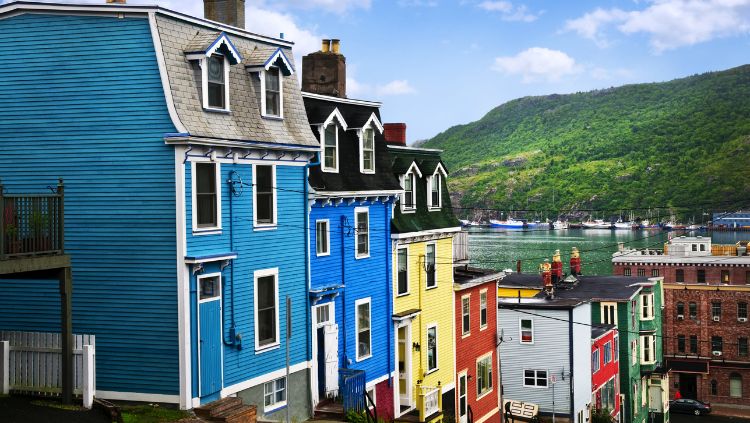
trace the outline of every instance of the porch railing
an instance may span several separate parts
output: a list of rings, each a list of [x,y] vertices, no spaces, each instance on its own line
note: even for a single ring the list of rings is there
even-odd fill
[[[339,369],[339,384],[340,394],[343,400],[343,408],[345,415],[350,411],[361,412],[365,410],[365,391],[366,379],[365,372],[361,370],[345,369]]]
[[[62,254],[64,250],[64,186],[61,178],[55,188],[49,187],[54,192],[41,194],[5,194],[3,185],[0,180],[0,260],[22,257],[27,256]]]
[[[426,421],[427,418],[441,411],[441,387],[419,386],[418,389],[418,408],[420,421]]]

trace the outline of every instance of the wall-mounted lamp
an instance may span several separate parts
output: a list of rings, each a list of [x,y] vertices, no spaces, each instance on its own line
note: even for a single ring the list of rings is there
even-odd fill
[[[414,342],[413,345],[412,344],[414,350],[418,352],[421,350],[420,344],[418,342]]]

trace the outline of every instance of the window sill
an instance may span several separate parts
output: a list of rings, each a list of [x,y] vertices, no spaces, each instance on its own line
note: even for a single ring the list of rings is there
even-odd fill
[[[326,173],[333,173],[337,174],[339,173],[338,168],[325,168],[321,166],[321,172]]]
[[[256,224],[253,228],[254,231],[264,231],[275,230],[279,227],[275,224],[261,225]]]
[[[255,354],[259,354],[278,349],[280,348],[280,344],[281,343],[277,342],[272,344],[266,345],[262,347],[256,347]]]
[[[224,114],[231,114],[231,112],[229,109],[225,109],[209,107],[203,107],[203,110],[206,112]]]
[[[468,333],[462,334],[462,339],[468,338],[471,334],[469,331]]]
[[[365,174],[374,174],[376,173],[375,170],[366,170],[360,169],[360,173]]]
[[[494,388],[490,388],[489,390],[484,392],[485,393],[478,394],[480,395],[476,397],[475,401],[478,401],[485,397],[493,392]]]
[[[402,208],[401,211],[401,213],[406,214],[411,214],[416,212],[416,208],[407,208],[409,209]]]
[[[370,257],[370,254],[368,253],[364,255],[355,255],[355,259],[359,260],[360,259],[365,259]]]
[[[218,227],[220,228],[193,228],[192,232],[193,236],[214,235],[220,235],[222,232],[222,228]]]
[[[282,121],[284,120],[283,116],[279,116],[269,115],[262,114],[261,118],[268,120],[278,121]]]
[[[368,359],[372,357],[372,354],[369,354],[369,355],[362,357],[358,357],[356,358],[356,362],[361,362]]]
[[[438,288],[437,283],[435,286],[427,287],[426,286],[425,291],[433,290]]]
[[[286,401],[272,405],[268,407],[264,407],[264,413],[266,414],[279,411],[284,409],[288,406]]]
[[[485,324],[484,326],[480,326],[480,331],[483,331],[487,329],[488,327],[489,326]]]
[[[443,209],[440,207],[430,207],[427,209],[431,212],[441,211]]]
[[[330,250],[329,252],[323,253],[317,253],[316,251],[316,257],[323,257],[330,256]]]
[[[410,292],[404,292],[406,293],[397,294],[396,298],[409,296]]]
[[[435,368],[435,369],[428,370],[424,375],[425,377],[431,374],[439,371],[439,368]]]

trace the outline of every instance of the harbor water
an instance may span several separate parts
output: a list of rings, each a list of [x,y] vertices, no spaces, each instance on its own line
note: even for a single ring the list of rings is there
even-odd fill
[[[671,233],[659,230],[630,230],[584,229],[551,230],[543,229],[514,230],[471,227],[469,231],[469,252],[471,265],[499,270],[511,269],[515,272],[517,260],[521,260],[523,272],[537,272],[539,265],[545,258],[551,260],[555,249],[560,250],[566,273],[572,247],[577,247],[581,253],[583,274],[591,275],[610,275],[612,271],[611,261],[612,255],[618,248],[618,243],[622,242],[628,248],[645,249],[643,248],[661,249]],[[733,244],[740,240],[750,239],[750,232],[693,232],[692,235],[703,236],[711,236],[714,243],[725,244]],[[673,231],[671,236],[687,235],[686,231]]]

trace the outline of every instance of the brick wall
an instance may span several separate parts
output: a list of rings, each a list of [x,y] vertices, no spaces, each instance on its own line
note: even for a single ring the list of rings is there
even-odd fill
[[[677,266],[673,265],[657,264],[639,264],[633,263],[627,264],[613,263],[613,274],[623,276],[626,270],[630,268],[631,276],[638,276],[639,269],[643,269],[644,273],[643,276],[664,276],[666,283],[677,283],[676,277],[677,269],[682,269],[684,273],[684,283],[698,283],[698,270],[702,268],[705,272],[705,279],[707,284],[717,284],[722,283],[722,271],[725,270],[729,272],[729,284],[736,285],[746,285],[750,279],[750,267],[722,266],[713,261],[710,266],[682,265]],[[654,269],[660,272],[656,275],[651,274]],[[720,258],[711,257],[712,260],[716,260]]]

